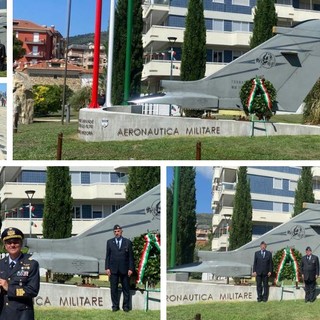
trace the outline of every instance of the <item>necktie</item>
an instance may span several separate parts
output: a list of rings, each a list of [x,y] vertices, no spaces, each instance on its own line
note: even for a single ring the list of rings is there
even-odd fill
[[[11,269],[15,266],[15,262],[13,260],[9,265],[10,269]]]
[[[120,240],[117,240],[117,246],[119,250],[120,248]]]

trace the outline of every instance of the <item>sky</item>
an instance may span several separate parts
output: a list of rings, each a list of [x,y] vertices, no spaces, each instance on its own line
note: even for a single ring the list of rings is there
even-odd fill
[[[67,27],[68,9],[69,1],[71,1],[70,36],[89,33],[93,33],[95,29],[95,22],[96,0],[18,0],[14,0],[13,5],[13,15],[14,19],[19,19],[28,20],[41,25],[46,25],[48,26],[55,25],[56,30],[60,32],[65,38],[67,34]],[[110,7],[110,0],[102,0],[102,17],[101,30],[105,32],[108,28],[108,24]]]
[[[196,213],[212,213],[211,205],[212,197],[212,185],[213,171],[213,167],[196,167],[196,198],[197,202],[196,209]],[[171,185],[173,181],[173,167],[167,167],[167,186]]]
[[[0,92],[6,92],[6,84],[2,83],[0,83]]]

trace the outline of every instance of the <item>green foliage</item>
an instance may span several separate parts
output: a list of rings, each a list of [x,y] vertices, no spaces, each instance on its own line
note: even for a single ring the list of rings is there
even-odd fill
[[[293,265],[293,263],[287,256],[286,261],[286,263],[280,276],[279,281],[286,280],[294,280],[295,276]],[[284,248],[275,253],[273,256],[273,269],[275,276],[277,273],[277,271],[282,258]],[[302,257],[302,254],[297,250],[293,248],[292,250],[295,257],[297,261],[299,268],[300,266],[301,261]],[[299,269],[299,279],[301,279],[301,274]]]
[[[277,25],[277,16],[274,3],[274,0],[257,0],[257,2],[254,14],[253,27],[253,32],[252,36],[250,40],[250,49],[252,49],[269,39],[273,36],[272,28]]]
[[[128,4],[126,0],[118,0],[115,16],[114,58],[113,65],[112,94],[112,102],[114,105],[118,105],[122,104],[124,96],[124,89],[126,57],[127,22],[127,10]],[[130,85],[130,96],[136,95],[140,93],[141,77],[143,66],[143,59],[142,32],[143,28],[142,13],[142,5],[141,0],[133,2],[133,22],[132,31],[131,54]]]
[[[313,87],[312,89],[307,96],[304,101],[305,105],[303,113],[303,121],[307,123],[314,124],[320,124],[320,78]]]
[[[34,111],[35,115],[40,116],[48,115],[51,112],[56,112],[62,109],[62,102],[63,86],[53,85],[34,85],[32,91],[34,98]],[[72,91],[68,86],[66,89],[66,95],[67,99],[72,95]]]
[[[177,265],[194,262],[194,252],[196,240],[196,211],[195,213],[196,205],[196,198],[195,175],[195,167],[181,167],[180,170],[179,199],[178,212],[177,235],[176,266]]]
[[[303,207],[303,203],[306,202],[310,203],[314,203],[315,199],[313,191],[313,181],[312,168],[310,167],[302,167],[301,175],[298,181],[297,185],[297,189],[295,190],[294,211],[293,216],[295,216],[299,214],[305,210]]]
[[[126,200],[129,202],[135,199],[146,192],[150,190],[157,185],[160,184],[160,167],[130,167],[128,171],[129,175],[129,179],[125,189],[126,195]]]
[[[259,87],[254,98],[253,104],[251,109],[251,113],[253,113],[260,119],[269,119],[273,116],[272,110],[269,109],[268,106],[263,97],[263,92],[260,87]],[[246,114],[249,115],[248,105],[247,107],[249,97],[252,89],[254,77],[244,83],[240,91],[240,97],[243,108]],[[272,104],[276,101],[276,91],[274,87],[271,82],[267,80],[263,80],[268,93],[271,100]]]
[[[181,80],[186,81],[198,80],[204,77],[206,68],[206,31],[204,15],[203,2],[202,0],[190,0],[188,6],[188,12],[186,18],[186,26],[184,34],[184,39],[182,48],[181,69]]]
[[[94,43],[94,33],[88,33],[86,34],[78,35],[69,37],[69,45],[74,44],[85,45],[89,43]],[[108,32],[106,31],[102,31],[101,34],[101,43],[107,41],[108,36]]]
[[[172,227],[173,207],[173,187],[171,184],[171,186],[167,188],[167,224],[166,222],[167,230],[167,266],[169,266],[170,258],[171,254],[172,232]]]
[[[13,61],[17,60],[21,58],[25,55],[26,51],[22,46],[23,46],[23,42],[17,38],[15,34],[13,36]]]
[[[89,86],[85,86],[78,90],[72,95],[68,101],[71,106],[73,109],[73,110],[77,111],[89,105],[90,100],[91,96],[91,87]]]
[[[184,34],[184,39],[182,48],[181,69],[181,80],[186,81],[198,80],[205,76],[206,66],[206,31],[204,15],[203,2],[202,0],[190,0],[188,6],[188,12],[186,18],[186,26]],[[200,118],[203,114],[203,110],[196,110],[184,109],[183,111],[187,117],[191,117]]]
[[[145,285],[148,281],[148,286],[155,287],[160,281],[160,252],[154,245],[150,250],[148,260],[145,271],[142,281]],[[135,263],[137,271],[140,261],[141,255],[143,251],[145,243],[145,239],[144,238],[145,234],[140,236],[133,239],[133,250]]]
[[[46,192],[44,202],[43,227],[43,236],[47,239],[58,239],[71,237],[72,225],[72,211],[73,201],[71,195],[71,180],[69,172],[69,167],[47,167],[47,171]]]
[[[240,167],[238,171],[237,176],[238,177],[233,207],[232,221],[231,224],[229,240],[229,249],[234,250],[244,245],[252,240],[252,210],[250,188],[250,184],[247,178],[247,167]]]

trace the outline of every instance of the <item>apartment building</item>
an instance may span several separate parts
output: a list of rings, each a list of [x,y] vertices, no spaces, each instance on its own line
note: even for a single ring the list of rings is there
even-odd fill
[[[252,216],[253,226],[253,239],[260,236],[278,225],[287,221],[291,218],[293,211],[295,192],[301,171],[301,167],[247,167],[247,174],[250,184],[253,214]],[[214,167],[213,182],[212,188],[213,192],[212,206],[214,213],[212,222],[213,232],[212,250],[225,251],[228,249],[228,236],[233,210],[233,204],[237,181],[237,173],[238,167]],[[320,202],[320,167],[313,167],[313,188],[316,201]]]
[[[173,79],[179,80],[180,74],[181,49],[183,41],[188,0],[146,0],[143,5],[144,35],[143,33],[144,65],[142,79],[151,94],[160,91],[160,80],[169,79],[171,74]],[[249,50],[249,40],[252,34],[253,26],[253,16],[256,0],[204,0],[204,13],[207,32],[207,53],[206,76],[210,75]],[[308,19],[320,19],[320,0],[279,0],[275,5],[278,18],[278,25],[287,27]],[[174,62],[171,70],[171,47],[174,51]]]
[[[59,59],[63,57],[64,47],[64,41],[62,36],[60,32],[56,30],[54,24],[49,27],[44,25],[39,25],[31,21],[25,20],[19,20],[13,19],[13,32],[16,37],[23,42],[23,47],[26,51],[25,56],[15,63],[21,68],[32,64],[36,64],[42,61],[49,60],[55,58]]]
[[[92,226],[127,203],[125,197],[125,185],[127,181],[127,168],[101,167],[74,167],[70,166],[70,172],[72,187],[73,209],[73,223],[72,234],[75,235]],[[25,234],[29,234],[31,225],[32,235],[42,237],[42,223],[45,193],[46,173],[46,167],[40,167],[24,166],[22,167],[2,167],[0,174],[0,196],[1,202],[2,228],[13,226],[20,228]],[[32,199],[28,199],[27,190],[35,191]],[[29,203],[31,201],[31,214],[30,216]]]

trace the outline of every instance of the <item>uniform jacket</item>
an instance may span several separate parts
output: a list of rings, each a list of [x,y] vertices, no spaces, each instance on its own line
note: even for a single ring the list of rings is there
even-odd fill
[[[6,257],[0,260],[0,278],[7,280],[9,285],[7,292],[1,287],[0,304],[1,311],[0,316],[0,320],[34,320],[33,302],[33,298],[37,296],[40,288],[39,265],[37,261],[33,260],[30,255],[22,254],[12,270],[9,265],[9,257]]]
[[[273,268],[273,264],[271,251],[265,250],[265,254],[264,257],[261,253],[261,250],[260,250],[256,252],[255,253],[254,257],[253,272],[257,272],[257,275],[267,275],[270,271],[272,274]]]
[[[120,250],[117,246],[115,238],[113,238],[107,241],[106,250],[105,270],[110,269],[112,274],[127,274],[129,269],[130,270],[134,271],[134,259],[133,255],[132,244],[130,240],[122,237],[122,242]]]
[[[304,276],[304,280],[309,280],[313,281],[316,279],[316,275],[319,275],[319,261],[318,256],[312,254],[310,260],[308,260],[306,255],[302,257],[301,264],[301,272]]]

